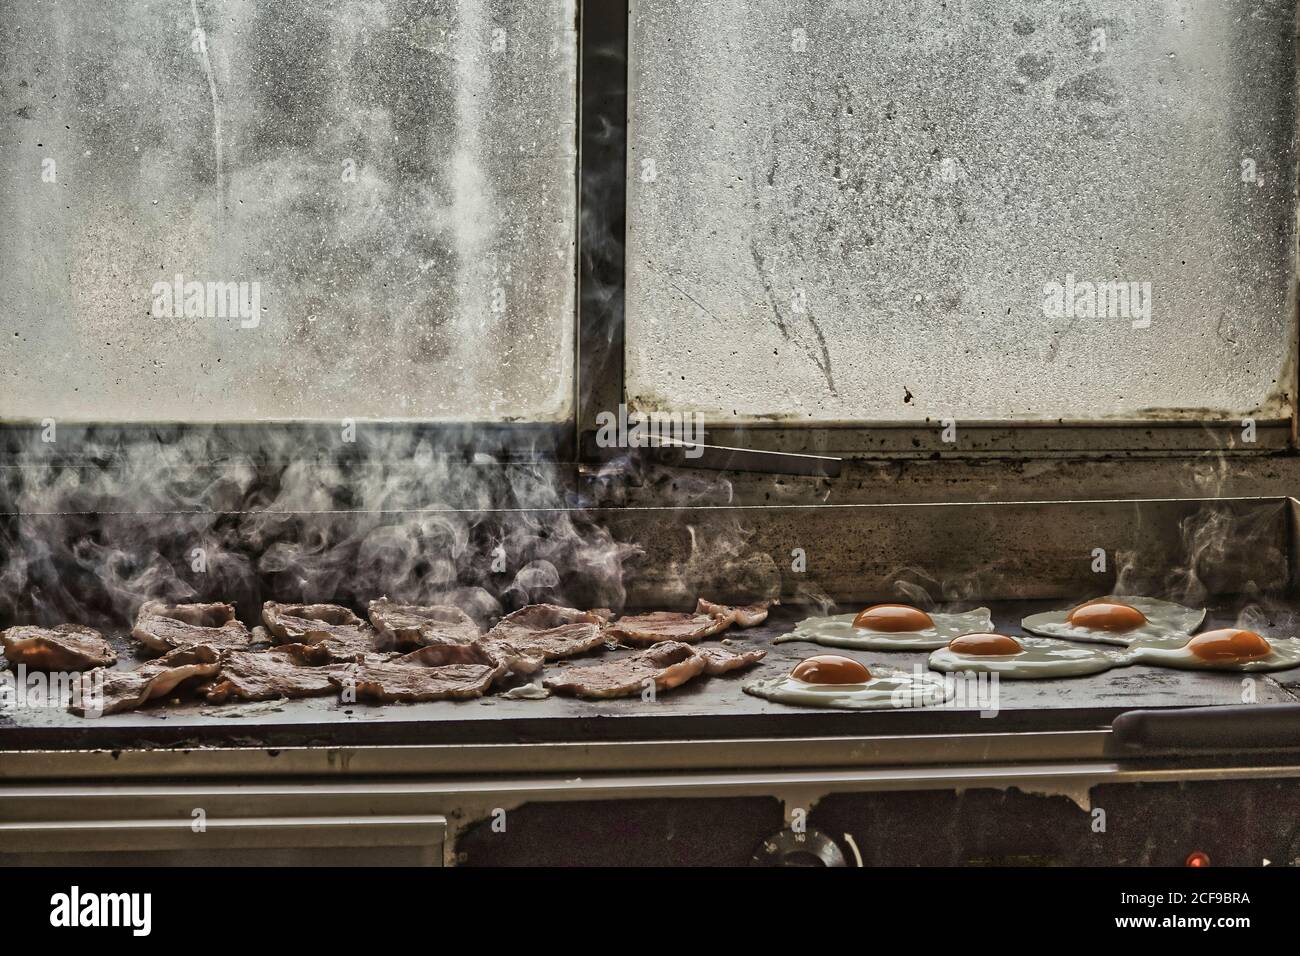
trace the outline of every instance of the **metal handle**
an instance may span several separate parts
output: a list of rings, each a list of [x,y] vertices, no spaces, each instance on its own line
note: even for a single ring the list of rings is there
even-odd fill
[[[1111,746],[1123,752],[1169,751],[1246,750],[1250,751],[1300,749],[1300,703],[1271,705],[1218,706],[1165,710],[1136,710],[1123,713],[1113,720]]]

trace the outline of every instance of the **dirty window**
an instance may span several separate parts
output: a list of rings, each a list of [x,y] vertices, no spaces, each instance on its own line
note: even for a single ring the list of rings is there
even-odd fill
[[[424,2],[339,0],[119,2],[8,0],[0,17],[0,298],[6,305],[0,344],[0,418],[116,421],[214,421],[351,417],[444,420],[555,420],[569,416],[573,383],[576,47],[573,0]]]
[[[1068,420],[1288,416],[1295,333],[1292,316],[1295,73],[1294,4],[1286,0],[1104,0],[1100,3],[897,0],[793,4],[635,0],[631,19],[626,392],[633,404],[730,420],[915,421],[942,419]]]

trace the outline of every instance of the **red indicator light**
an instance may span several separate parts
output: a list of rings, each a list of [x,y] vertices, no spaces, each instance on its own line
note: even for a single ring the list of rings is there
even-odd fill
[[[1185,861],[1185,865],[1189,867],[1206,867],[1210,865],[1210,860],[1207,854],[1199,850],[1191,852]]]

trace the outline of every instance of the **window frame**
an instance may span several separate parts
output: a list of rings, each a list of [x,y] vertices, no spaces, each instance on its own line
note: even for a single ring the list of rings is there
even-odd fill
[[[1300,230],[1292,230],[1292,292],[1289,298],[1293,336],[1285,388],[1289,401],[1289,417],[1254,420],[1255,441],[1244,442],[1245,419],[1121,419],[1062,421],[956,420],[957,442],[944,442],[941,421],[775,422],[743,423],[705,419],[705,441],[712,445],[787,453],[864,458],[906,459],[1020,457],[1180,457],[1205,452],[1247,457],[1291,452],[1299,448],[1297,398],[1300,393],[1300,306],[1295,289],[1300,270]],[[579,208],[578,435],[577,448],[586,462],[611,456],[595,448],[596,414],[626,404],[624,345],[625,314],[623,276],[596,275],[590,264],[592,244],[612,238],[623,246],[625,227],[608,237],[591,235],[580,209],[593,198],[596,175],[586,160],[609,148],[596,140],[606,122],[615,122],[623,133],[619,153],[625,174],[623,187],[602,198],[623,200],[625,222],[627,159],[626,141],[630,3],[581,0],[579,95],[580,99]],[[609,84],[597,114],[583,94],[591,82]],[[621,75],[614,75],[594,58],[603,50],[623,65]],[[1294,107],[1300,129],[1300,92],[1293,91]],[[606,298],[612,280],[617,289],[616,296]]]

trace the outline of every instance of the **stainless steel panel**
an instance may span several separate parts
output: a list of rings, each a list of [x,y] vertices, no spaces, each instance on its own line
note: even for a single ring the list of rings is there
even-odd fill
[[[393,776],[557,773],[583,774],[618,769],[642,772],[688,770],[922,765],[960,762],[1095,759],[1104,755],[1108,730],[965,734],[717,739],[564,743],[462,744],[443,746],[308,747],[271,750],[260,748],[145,749],[120,751],[0,751],[0,782],[13,784],[41,780],[142,780],[150,778],[264,778],[309,777],[336,779]],[[0,817],[9,818],[20,810],[12,804]]]
[[[395,817],[298,817],[205,819],[200,831],[193,820],[152,818],[134,819],[54,820],[47,814],[19,822],[0,822],[0,853],[75,851],[79,852],[181,850],[216,850],[266,848],[284,849],[415,846],[433,851],[440,850],[446,831],[446,818],[435,815]],[[157,813],[160,808],[156,800],[143,801],[149,813]]]
[[[636,542],[647,552],[637,574],[629,580],[629,599],[634,605],[689,601],[699,592],[740,599],[747,592],[778,590],[786,601],[826,599],[854,602],[899,597],[900,584],[916,583],[937,600],[1071,599],[1108,592],[1118,580],[1135,591],[1179,592],[1196,601],[1209,595],[1284,589],[1289,579],[1289,499],[1233,499],[776,506],[689,507],[631,507],[600,515],[619,538]],[[1107,557],[1099,572],[1098,550]]]

